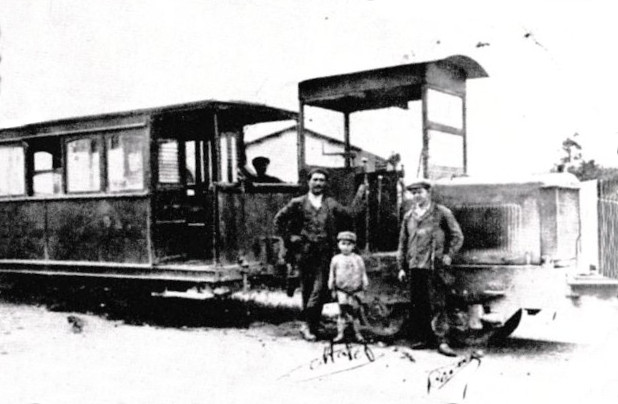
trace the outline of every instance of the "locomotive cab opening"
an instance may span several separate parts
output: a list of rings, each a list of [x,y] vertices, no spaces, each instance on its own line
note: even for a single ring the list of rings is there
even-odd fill
[[[310,130],[304,127],[320,120],[324,122],[340,120],[339,130],[343,138],[343,149],[329,153],[339,160],[326,166],[334,173],[331,183],[332,192],[344,203],[350,203],[359,182],[366,182],[370,186],[367,198],[369,208],[356,224],[360,247],[367,252],[393,252],[397,247],[399,221],[408,206],[402,183],[404,168],[401,162],[401,155],[405,155],[407,161],[414,161],[414,166],[407,168],[409,177],[437,178],[465,175],[467,170],[466,149],[466,79],[488,76],[480,65],[466,56],[453,56],[444,59],[306,80],[299,84],[300,120],[298,135],[299,150],[299,166],[307,170],[315,165],[323,166],[328,152],[317,153],[307,136]],[[379,149],[382,145],[380,139],[391,138],[391,144],[397,139],[398,151],[380,159],[371,158],[371,153],[362,151],[358,146],[362,141]],[[353,135],[357,144],[351,145]]]

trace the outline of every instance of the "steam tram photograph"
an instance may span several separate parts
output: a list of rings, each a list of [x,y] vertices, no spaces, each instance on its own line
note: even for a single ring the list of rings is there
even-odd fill
[[[576,279],[583,244],[579,181],[568,173],[514,179],[492,180],[467,176],[466,81],[489,76],[480,64],[467,56],[453,56],[443,59],[305,80],[298,84],[299,113],[260,104],[212,100],[31,124],[0,130],[0,216],[0,276],[6,285],[22,286],[58,282],[83,282],[86,290],[103,285],[161,297],[200,299],[229,299],[268,283],[273,294],[282,294],[295,282],[295,267],[273,225],[274,215],[293,197],[306,193],[308,171],[321,166],[329,172],[329,193],[342,203],[350,204],[360,184],[366,183],[364,211],[354,219],[352,227],[358,235],[358,249],[366,264],[371,286],[366,297],[366,326],[374,335],[396,335],[404,326],[409,291],[397,281],[396,254],[401,219],[411,204],[405,190],[405,177],[422,177],[433,182],[434,199],[453,210],[466,239],[449,270],[455,280],[452,291],[462,302],[460,327],[463,341],[506,337],[515,330],[524,314],[533,315],[563,300],[575,300],[590,282]],[[355,117],[381,109],[417,109],[417,133],[404,134],[420,144],[419,165],[406,173],[396,162],[389,167],[370,167],[355,158],[353,130]],[[246,173],[248,136],[262,125],[287,122],[297,128],[293,152],[282,157],[294,166],[294,182],[258,182]],[[344,139],[337,166],[324,167],[308,158],[307,117],[316,108],[341,117]],[[615,288],[614,280],[604,277],[596,282],[603,290]]]

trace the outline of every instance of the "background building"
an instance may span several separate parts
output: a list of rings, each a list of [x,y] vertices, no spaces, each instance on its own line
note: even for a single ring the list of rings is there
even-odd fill
[[[252,159],[258,156],[265,156],[271,160],[268,170],[268,174],[279,178],[286,182],[298,182],[298,162],[296,157],[297,125],[293,125],[286,128],[262,136],[246,143],[246,150],[247,160],[250,165]],[[344,167],[344,142],[305,128],[306,163],[313,166],[334,167]],[[361,167],[363,163],[363,158],[367,158],[367,170],[385,169],[387,165],[386,159],[355,146],[351,146],[351,151],[353,155],[351,162],[352,167]]]

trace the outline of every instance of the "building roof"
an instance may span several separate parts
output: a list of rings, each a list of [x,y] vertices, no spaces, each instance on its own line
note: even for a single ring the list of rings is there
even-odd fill
[[[265,141],[279,137],[288,132],[292,131],[297,132],[297,124],[294,124],[287,127],[277,131],[258,138],[252,141],[246,142],[246,146],[256,145],[265,142]],[[315,138],[327,141],[338,145],[345,146],[345,142],[341,140],[319,133],[309,129],[305,128],[305,133]],[[351,150],[355,152],[364,152],[368,154],[372,155],[379,159],[386,161],[387,160],[380,156],[354,145],[350,145]]]
[[[285,128],[264,136],[258,138],[254,140],[245,143],[247,146],[255,144],[258,144],[273,138],[279,137],[285,133],[291,131],[297,131],[297,124],[293,124]],[[329,142],[344,146],[346,144],[341,140],[337,139],[314,131],[309,129],[305,128],[305,132],[310,135],[316,138],[328,141]],[[351,149],[355,151],[364,151],[359,146],[350,145]]]

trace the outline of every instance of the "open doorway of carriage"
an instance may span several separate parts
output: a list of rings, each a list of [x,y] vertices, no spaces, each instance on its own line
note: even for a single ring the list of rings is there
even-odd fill
[[[159,263],[179,260],[212,260],[214,255],[213,250],[213,193],[211,184],[213,177],[213,149],[214,129],[212,125],[212,115],[199,111],[184,111],[184,112],[159,116],[153,123],[153,134],[156,146],[155,154],[154,197],[153,209],[154,223],[153,235],[155,258]]]

